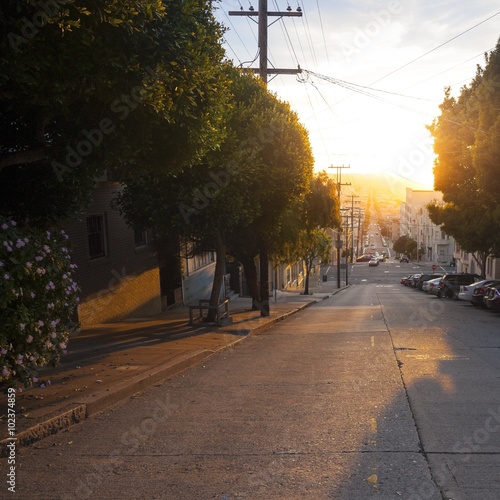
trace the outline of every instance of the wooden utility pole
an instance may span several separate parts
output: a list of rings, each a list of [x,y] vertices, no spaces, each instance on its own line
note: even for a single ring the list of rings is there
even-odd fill
[[[259,11],[251,10],[229,11],[229,16],[239,16],[258,17],[258,34],[259,56],[259,68],[249,68],[253,71],[259,74],[262,80],[266,83],[268,74],[296,74],[301,72],[300,67],[293,69],[288,69],[268,68],[268,17],[278,17],[272,24],[283,17],[302,17],[302,12],[299,7],[294,13],[289,6],[289,10],[281,12],[280,11],[268,12],[267,7],[267,0],[259,0]]]
[[[253,71],[259,74],[263,82],[267,84],[267,78],[268,74],[296,74],[301,72],[300,66],[296,69],[268,69],[268,17],[277,17],[276,21],[283,17],[302,17],[302,12],[299,6],[296,12],[292,12],[290,6],[286,12],[268,12],[267,7],[267,0],[259,0],[259,9],[256,13],[252,6],[248,11],[244,11],[243,8],[239,11],[229,11],[229,16],[241,16],[258,17],[259,68],[249,68]],[[269,290],[269,258],[267,246],[265,242],[261,242],[260,249],[260,304],[253,304],[261,310],[261,316],[270,316]]]
[[[357,195],[351,195],[347,197],[352,199],[351,200],[351,229],[352,227],[351,238],[350,258],[350,262],[353,263],[354,251],[354,203],[360,203],[360,201],[354,201],[354,198],[359,198],[359,196]]]
[[[341,252],[342,245],[341,236],[341,226],[338,230],[337,235],[336,247],[337,251],[337,287],[340,288],[341,286],[341,272],[340,274]],[[351,166],[330,166],[329,168],[337,170],[336,179],[338,199],[340,205],[341,191],[341,187],[344,185],[350,185],[350,183],[342,183],[342,169],[349,169]],[[346,267],[347,265],[347,257],[346,259]],[[346,279],[347,282],[347,276]]]

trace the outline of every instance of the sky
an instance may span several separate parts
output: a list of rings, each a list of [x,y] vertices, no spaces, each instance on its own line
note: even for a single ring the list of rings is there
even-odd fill
[[[425,127],[440,115],[439,104],[443,101],[445,88],[450,86],[452,95],[458,96],[462,86],[470,83],[476,73],[477,65],[484,66],[484,54],[494,48],[500,36],[500,3],[496,0],[477,0],[470,2],[451,0],[268,0],[268,11],[281,11],[302,9],[302,17],[269,18],[268,39],[269,68],[302,68],[301,75],[269,75],[268,88],[281,99],[288,102],[308,131],[317,171],[342,165],[351,167],[346,172],[359,173],[390,174],[417,184],[422,189],[432,189],[434,156],[431,135]],[[257,12],[260,0],[222,0],[216,4],[215,16],[227,29],[224,41],[227,57],[240,67],[258,67],[258,32],[257,17],[228,16],[229,11],[248,10],[251,4]]]

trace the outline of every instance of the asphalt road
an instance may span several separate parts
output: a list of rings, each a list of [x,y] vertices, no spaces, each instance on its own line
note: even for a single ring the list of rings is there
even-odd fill
[[[297,314],[277,326],[209,359],[206,363],[162,383],[108,411],[18,453],[17,498],[44,499],[61,498],[124,499],[327,499],[490,500],[500,499],[500,316],[462,303],[431,297],[398,284],[402,275],[414,271],[412,264],[387,263],[371,268],[364,262],[349,267],[351,288]]]

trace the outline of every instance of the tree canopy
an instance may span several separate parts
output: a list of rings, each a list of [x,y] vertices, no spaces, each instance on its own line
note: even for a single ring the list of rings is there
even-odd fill
[[[434,138],[434,149],[437,156],[434,168],[435,188],[443,193],[443,204],[433,204],[429,206],[429,213],[434,223],[442,225],[444,231],[454,237],[463,249],[473,253],[478,252],[483,273],[486,259],[490,254],[500,255],[500,164],[498,160],[500,151],[500,39],[495,49],[485,56],[485,68],[478,67],[475,77],[470,84],[463,87],[458,98],[451,97],[450,89],[446,90],[444,101],[440,106],[441,115],[428,127]]]
[[[91,189],[95,176],[104,170],[111,171],[120,179],[141,174],[145,171],[179,171],[197,161],[209,150],[217,146],[224,132],[221,122],[226,103],[226,81],[220,70],[224,54],[221,44],[222,29],[212,16],[212,1],[176,0],[147,0],[143,2],[104,0],[73,0],[41,2],[6,0],[0,4],[0,125],[2,132],[0,143],[0,211],[34,219],[44,216],[49,219],[63,217],[79,209]]]
[[[231,100],[225,116],[224,126],[226,135],[217,149],[207,153],[200,162],[178,174],[170,172],[157,172],[130,179],[118,203],[131,224],[141,227],[154,227],[157,234],[179,235],[196,242],[199,249],[217,249],[219,261],[223,264],[226,250],[244,264],[253,298],[257,302],[261,301],[256,284],[255,259],[260,252],[264,241],[271,248],[279,232],[284,214],[299,200],[303,200],[311,179],[313,161],[307,134],[290,107],[270,93],[257,77],[226,66],[225,71],[231,94]],[[212,300],[218,299],[222,268],[217,268]]]

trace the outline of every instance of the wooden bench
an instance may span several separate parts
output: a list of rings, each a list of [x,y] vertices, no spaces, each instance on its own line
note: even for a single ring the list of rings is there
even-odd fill
[[[210,306],[210,300],[201,299],[197,305],[188,306],[189,312],[189,323],[192,324],[196,321],[199,321],[203,319],[203,310],[216,310],[215,323],[221,323],[224,318],[229,318],[229,300],[225,300],[216,306]],[[194,318],[194,311],[198,310],[198,316]]]

